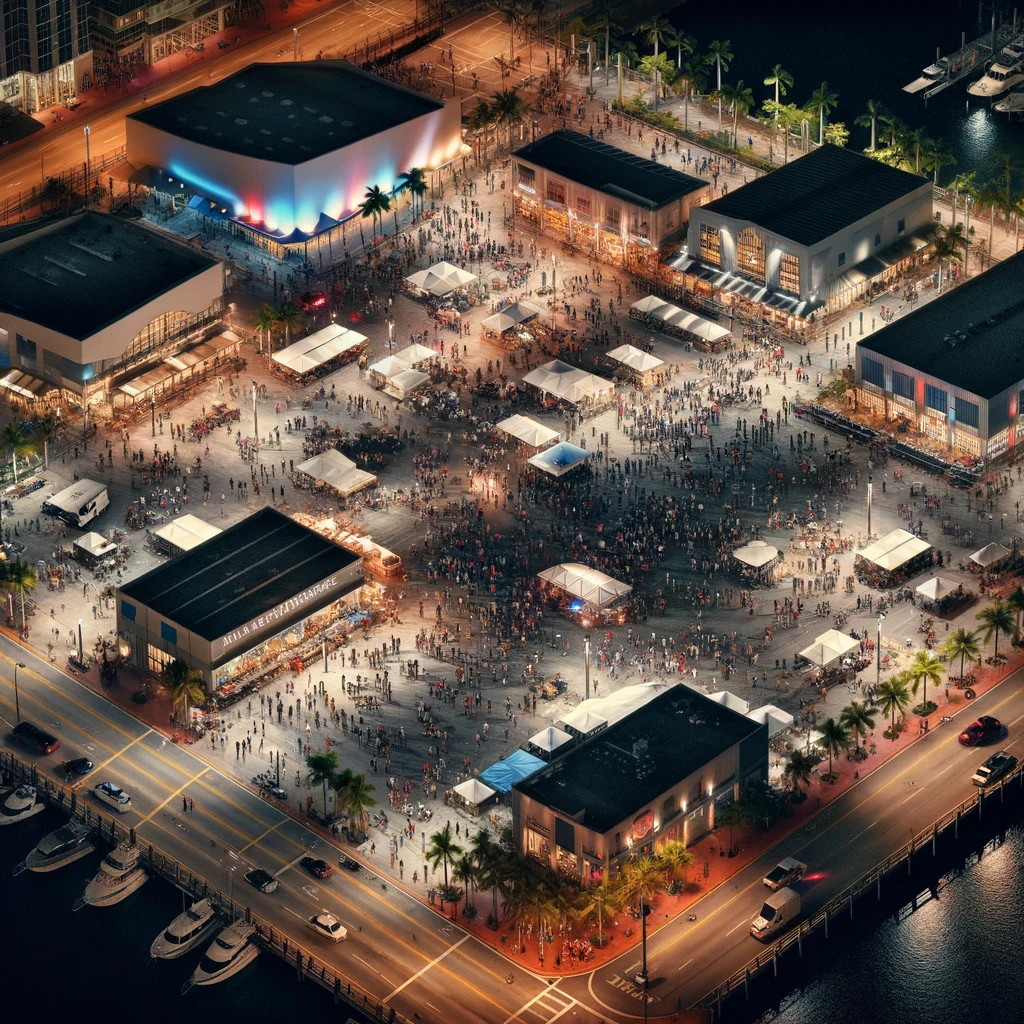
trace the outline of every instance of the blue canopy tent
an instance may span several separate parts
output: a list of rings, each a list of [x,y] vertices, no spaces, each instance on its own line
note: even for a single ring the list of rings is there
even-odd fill
[[[487,768],[479,777],[484,782],[493,789],[503,793],[508,793],[514,784],[528,777],[541,768],[545,767],[545,762],[520,748],[503,760],[496,763]]]
[[[541,452],[529,459],[530,464],[542,470],[551,476],[560,477],[578,466],[590,458],[592,453],[587,450],[563,441]]]

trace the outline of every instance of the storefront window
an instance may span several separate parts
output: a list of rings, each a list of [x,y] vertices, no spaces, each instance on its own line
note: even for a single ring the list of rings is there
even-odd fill
[[[613,207],[606,207],[605,212],[605,227],[607,231],[617,234],[621,234],[621,212],[619,208]]]
[[[800,262],[798,256],[787,253],[782,253],[780,263],[779,288],[798,295],[800,291]]]
[[[738,236],[738,271],[763,283],[765,279],[765,250],[763,240],[754,228],[748,228],[741,231]]]
[[[529,168],[519,165],[517,170],[519,187],[524,191],[534,194],[536,186],[536,178],[535,171],[531,168]]]
[[[576,196],[576,209],[579,214],[590,218],[592,206],[590,196]]]
[[[549,841],[543,836],[537,832],[531,829],[526,829],[526,851],[528,855],[535,857],[545,862],[549,862],[550,852]]]
[[[721,266],[720,244],[721,238],[720,229],[706,224],[700,224],[700,257],[702,261],[715,266]]]
[[[561,847],[557,847],[557,866],[558,870],[577,877],[579,873],[579,864],[577,856],[572,852],[565,850]]]
[[[547,184],[547,189],[546,198],[557,203],[564,205],[566,192],[564,183],[559,181],[549,180]]]
[[[148,649],[147,666],[150,671],[156,674],[162,674],[168,664],[174,660],[174,656],[149,644]]]

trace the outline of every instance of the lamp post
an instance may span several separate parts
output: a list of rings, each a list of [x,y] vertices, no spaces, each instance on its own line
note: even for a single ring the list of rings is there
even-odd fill
[[[634,982],[641,988],[644,1012],[643,1019],[646,1024],[648,1017],[648,999],[647,994],[649,977],[647,963],[646,932],[646,918],[651,909],[645,905],[642,889],[640,895],[640,907],[642,938],[642,964],[640,972],[634,978]]]
[[[584,636],[585,670],[585,699],[590,699],[590,644],[591,638],[589,633]]]
[[[78,621],[78,656],[80,665],[84,663],[84,650],[82,634],[82,621],[81,617]]]
[[[258,444],[259,438],[257,402],[257,393],[258,385],[254,378],[252,381],[252,402],[253,410],[254,432],[254,436]]]
[[[878,616],[877,627],[876,652],[876,690],[880,682],[881,648],[881,636],[882,622],[885,617],[885,612],[880,612]]]
[[[297,63],[298,56],[297,52],[298,28],[293,26],[293,60]]]
[[[14,670],[14,683],[16,710],[16,724],[20,724],[20,708],[18,684],[18,669],[26,667],[24,663],[15,663]]]
[[[86,159],[85,174],[85,194],[87,208],[89,204],[89,182],[91,174],[90,145],[90,127],[87,123],[83,128],[85,140]]]
[[[151,428],[152,436],[155,437],[156,435],[155,424],[155,396],[151,400]]]

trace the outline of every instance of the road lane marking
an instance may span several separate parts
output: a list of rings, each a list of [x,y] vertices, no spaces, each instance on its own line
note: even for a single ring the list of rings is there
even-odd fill
[[[456,943],[448,948],[438,956],[423,967],[402,984],[396,988],[382,1000],[385,1003],[390,1003],[393,998],[437,964],[454,950],[458,948],[469,938],[468,932]]]
[[[871,823],[855,836],[851,842],[854,842],[858,839],[877,823],[877,820]]]
[[[208,769],[204,767],[202,771],[191,779],[186,781],[176,790],[168,795],[165,800],[161,803],[149,814],[144,817],[136,824],[136,828],[149,821],[166,806],[172,800],[177,798],[190,785],[195,784]]]
[[[243,846],[239,848],[239,853],[243,853],[253,846],[258,844],[265,838],[276,830],[284,822],[280,821],[266,829],[263,833],[251,840]],[[282,872],[296,863],[304,854],[299,852],[292,861],[287,863],[280,869]]]
[[[113,754],[106,760],[96,766],[94,770],[98,772],[108,767],[111,763],[119,758],[129,749],[133,746],[154,733],[154,729],[150,728],[144,733]]]
[[[745,920],[744,919],[726,933],[726,935],[731,935],[735,931],[747,923]]]
[[[694,961],[694,958],[691,958],[685,963],[677,969],[677,973],[682,971],[686,967]]]

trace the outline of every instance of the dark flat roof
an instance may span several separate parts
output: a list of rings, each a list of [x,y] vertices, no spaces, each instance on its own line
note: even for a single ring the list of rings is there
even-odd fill
[[[579,184],[648,209],[655,209],[707,186],[707,182],[571,130],[559,130],[540,138],[516,151],[514,155]]]
[[[729,218],[746,221],[800,244],[811,246],[929,183],[928,179],[890,167],[877,160],[838,146],[826,145],[708,203],[705,208]]]
[[[274,509],[266,507],[209,540],[121,587],[120,593],[207,640],[217,640],[316,583],[352,565],[361,558]]]
[[[1024,250],[913,311],[858,343],[864,354],[878,353],[987,400],[1024,379],[1024,254]]]
[[[618,722],[579,745],[514,787],[525,795],[577,821],[597,833],[604,833],[655,799],[763,726],[683,685],[678,683]],[[646,741],[646,753],[634,745]]]
[[[420,116],[443,108],[443,104],[336,59],[301,62],[255,63],[213,85],[201,87],[128,116],[133,119],[186,140],[230,152],[291,165],[298,164],[349,145]]]
[[[86,339],[183,282],[216,265],[217,261],[191,248],[125,220],[100,213],[88,212],[27,230],[18,237],[0,241],[0,309],[80,341]]]

